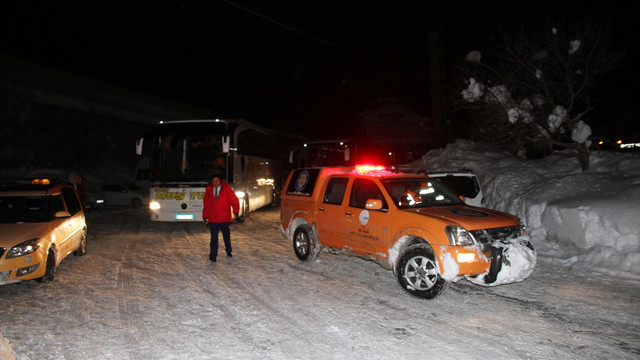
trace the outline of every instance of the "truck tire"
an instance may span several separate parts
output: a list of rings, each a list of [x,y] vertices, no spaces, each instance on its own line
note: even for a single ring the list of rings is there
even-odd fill
[[[401,287],[410,294],[417,297],[425,299],[432,299],[444,291],[448,284],[439,273],[433,250],[428,244],[417,244],[409,247],[401,256],[396,266],[397,279]]]
[[[305,261],[313,261],[317,256],[320,250],[320,247],[311,230],[307,225],[302,225],[304,226],[300,226],[295,230],[292,243],[293,243],[293,248],[296,255],[300,260]]]

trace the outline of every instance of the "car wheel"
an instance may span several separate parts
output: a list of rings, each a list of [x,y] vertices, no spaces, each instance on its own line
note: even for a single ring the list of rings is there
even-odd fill
[[[314,260],[319,252],[320,248],[318,243],[313,236],[310,228],[305,225],[297,228],[294,233],[293,241],[293,245],[294,251],[298,259],[305,261],[310,261]]]
[[[137,198],[133,198],[131,201],[132,206],[133,208],[137,208],[141,206],[142,204],[141,200]]]
[[[74,256],[82,256],[86,254],[87,246],[87,234],[86,229],[83,229],[79,246],[74,252]]]
[[[430,299],[434,298],[445,290],[447,283],[439,274],[436,262],[434,252],[428,244],[419,244],[410,247],[403,253],[398,262],[396,269],[397,279],[403,289],[413,295],[421,298]]]
[[[38,279],[40,282],[44,283],[48,283],[54,280],[56,273],[55,255],[53,249],[50,249],[47,258],[46,262],[45,267],[46,268],[44,276]]]

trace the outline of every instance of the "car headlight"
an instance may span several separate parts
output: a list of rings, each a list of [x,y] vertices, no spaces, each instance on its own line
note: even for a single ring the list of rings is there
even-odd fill
[[[445,231],[449,239],[450,245],[473,245],[475,244],[474,240],[472,236],[465,228],[459,226],[449,225],[445,227]]]
[[[151,201],[149,204],[150,211],[151,210],[159,210],[161,207],[159,202],[155,201]]]
[[[7,259],[12,258],[19,257],[25,255],[30,254],[34,252],[38,249],[40,245],[39,243],[39,239],[35,238],[23,242],[15,246],[10,249],[6,256]]]

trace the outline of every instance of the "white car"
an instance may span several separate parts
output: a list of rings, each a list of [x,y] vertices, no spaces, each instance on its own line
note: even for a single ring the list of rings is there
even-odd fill
[[[100,190],[102,193],[105,205],[114,206],[130,206],[134,208],[137,208],[149,202],[148,194],[141,191],[135,190],[121,184],[117,184],[105,184],[101,186]]]
[[[482,189],[475,174],[470,170],[466,170],[448,171],[439,171],[427,172],[427,176],[434,178],[446,186],[457,194],[464,196],[465,203],[472,206],[485,207],[485,201]]]

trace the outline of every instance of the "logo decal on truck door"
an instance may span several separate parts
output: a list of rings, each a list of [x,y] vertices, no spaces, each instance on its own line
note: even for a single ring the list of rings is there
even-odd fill
[[[364,210],[360,212],[359,216],[359,220],[361,224],[363,226],[367,224],[369,220],[369,214],[368,210]]]

